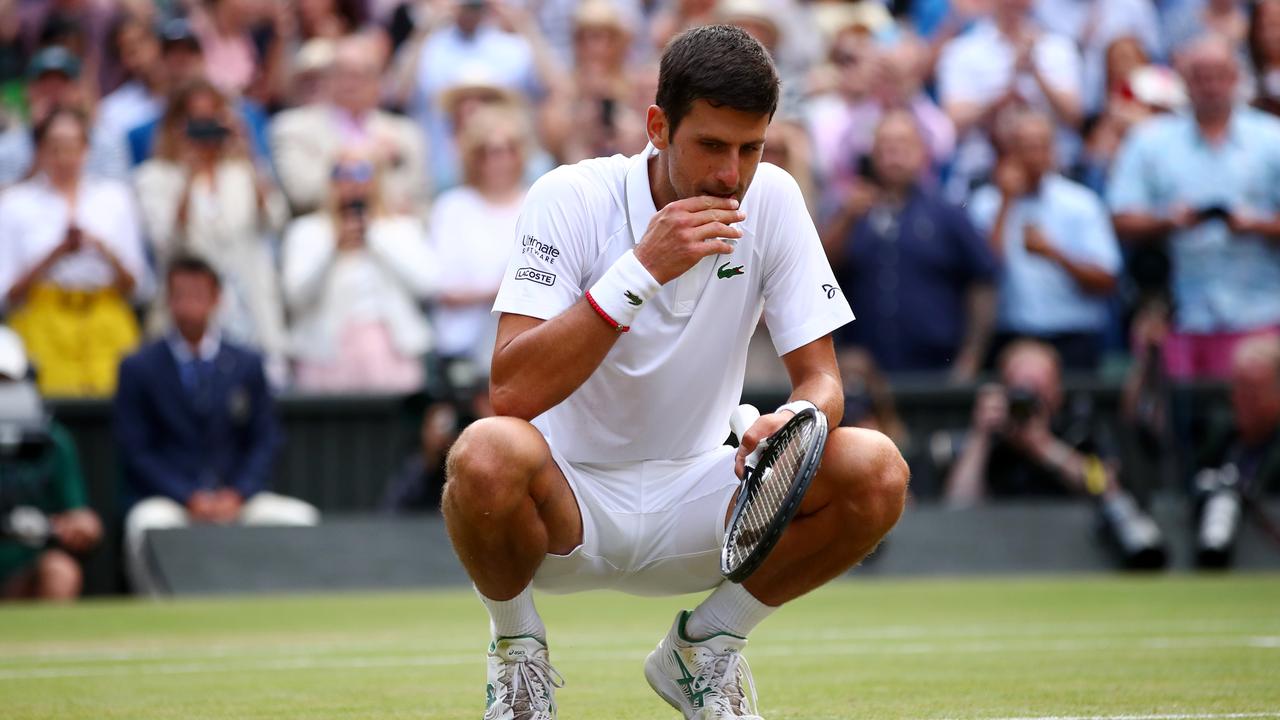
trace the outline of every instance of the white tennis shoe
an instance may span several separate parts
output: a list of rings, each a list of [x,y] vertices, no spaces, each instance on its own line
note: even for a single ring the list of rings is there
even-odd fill
[[[747,639],[725,634],[718,634],[704,640],[694,641],[685,636],[685,625],[691,613],[681,610],[668,634],[645,661],[645,676],[652,688],[667,702],[681,712],[686,720],[720,720],[724,718],[745,718],[751,720],[763,720],[757,713],[757,701],[754,684],[749,667],[741,652],[747,643]]]
[[[565,685],[562,676],[550,665],[547,647],[542,641],[532,637],[498,638],[490,644],[488,655],[488,682],[486,690],[486,709],[482,720],[556,720],[555,689]]]

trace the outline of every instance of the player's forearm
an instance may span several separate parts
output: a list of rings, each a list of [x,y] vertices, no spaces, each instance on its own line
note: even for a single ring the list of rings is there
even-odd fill
[[[827,416],[829,428],[834,428],[839,426],[843,417],[844,403],[843,387],[838,376],[825,371],[813,374],[796,386],[790,396],[789,401],[805,400],[812,403]]]
[[[519,334],[509,342],[495,351],[491,373],[491,399],[496,414],[530,420],[562,402],[588,379],[600,365],[621,334],[602,320],[583,298],[560,315]]]

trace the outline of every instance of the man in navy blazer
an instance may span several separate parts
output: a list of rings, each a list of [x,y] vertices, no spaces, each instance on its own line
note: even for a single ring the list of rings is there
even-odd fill
[[[147,344],[122,362],[114,405],[114,428],[129,492],[135,502],[126,519],[125,540],[126,564],[135,591],[152,595],[164,590],[149,565],[145,543],[147,530],[183,526],[191,523],[315,525],[319,513],[308,503],[269,492],[270,476],[281,438],[260,356],[223,339],[212,319],[220,296],[220,280],[210,265],[199,257],[179,257],[170,263],[167,276],[168,302],[174,328],[165,337]]]

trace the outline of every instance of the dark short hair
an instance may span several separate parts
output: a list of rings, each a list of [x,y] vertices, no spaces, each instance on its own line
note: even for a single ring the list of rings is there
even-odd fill
[[[675,37],[668,45],[661,59],[656,102],[666,115],[672,135],[695,101],[701,99],[716,107],[728,107],[739,111],[773,115],[777,108],[780,82],[773,62],[763,46],[743,30],[730,25],[705,25],[688,30]]]
[[[199,256],[188,254],[183,254],[175,257],[169,262],[166,277],[170,282],[176,274],[199,274],[207,276],[211,280],[216,288],[221,288],[221,280],[217,272],[209,262]]]

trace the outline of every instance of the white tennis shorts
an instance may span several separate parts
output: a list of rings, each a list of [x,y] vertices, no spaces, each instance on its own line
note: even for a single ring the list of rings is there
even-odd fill
[[[566,593],[594,589],[613,589],[632,594],[658,596],[705,591],[723,582],[718,563],[725,532],[725,516],[739,482],[734,472],[735,449],[725,446],[701,456],[683,460],[601,464],[569,463],[552,447],[552,456],[574,492],[583,522],[583,542],[567,555],[547,555],[534,577],[534,588],[551,593]]]

